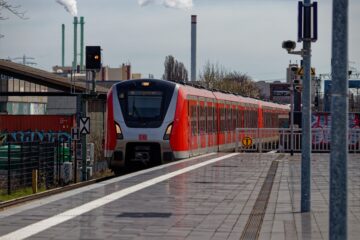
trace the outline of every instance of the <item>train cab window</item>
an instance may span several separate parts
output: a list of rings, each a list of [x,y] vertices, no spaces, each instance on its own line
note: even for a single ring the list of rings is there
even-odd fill
[[[155,128],[160,127],[167,112],[176,85],[173,83],[161,81],[148,81],[151,83],[145,87],[141,85],[142,81],[134,82],[125,82],[117,85],[118,99],[120,103],[121,111],[127,126],[131,128]]]
[[[137,119],[146,118],[152,118],[159,119],[161,114],[162,92],[156,91],[146,92],[134,91],[130,91],[128,94],[128,115],[134,118],[139,118]]]

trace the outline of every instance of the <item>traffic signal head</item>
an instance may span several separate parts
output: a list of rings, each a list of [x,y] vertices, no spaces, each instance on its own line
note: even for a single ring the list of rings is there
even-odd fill
[[[101,67],[101,47],[99,46],[86,46],[86,69],[92,69],[99,70]]]

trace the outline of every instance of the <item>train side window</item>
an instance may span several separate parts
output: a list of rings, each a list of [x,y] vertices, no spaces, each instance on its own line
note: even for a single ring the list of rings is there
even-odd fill
[[[226,130],[226,124],[225,113],[225,109],[223,106],[220,110],[220,131],[223,132]]]
[[[217,126],[218,121],[218,117],[217,115],[216,108],[214,107],[212,107],[213,115],[213,132],[217,132],[218,124]]]
[[[208,106],[207,109],[207,133],[212,133],[213,131],[213,111],[212,107]]]
[[[252,129],[253,128],[255,127],[255,116],[254,115],[255,111],[253,109],[251,112],[250,118],[251,117],[250,121]]]
[[[232,111],[232,122],[233,120],[232,126],[232,130],[234,131],[237,125],[237,113],[236,108],[233,108]]]
[[[245,113],[245,124],[246,128],[250,128],[249,121],[250,110],[249,112],[248,108]]]
[[[248,110],[244,109],[244,128],[245,128],[249,127],[247,125],[247,111]]]
[[[199,106],[199,133],[202,134],[205,132],[206,124],[205,114],[205,110],[204,106]]]
[[[226,108],[226,119],[227,117],[226,121],[227,119],[226,124],[226,131],[230,131],[231,129],[231,109],[229,104],[229,108]]]
[[[197,106],[193,105],[191,107],[191,118],[190,116],[191,122],[191,128],[192,134],[193,136],[197,135],[197,110]]]
[[[256,129],[258,126],[258,111],[257,108],[254,112],[254,123]]]

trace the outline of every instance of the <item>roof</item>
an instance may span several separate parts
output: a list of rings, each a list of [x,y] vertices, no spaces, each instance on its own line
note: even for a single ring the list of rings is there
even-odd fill
[[[28,81],[33,83],[42,85],[58,90],[66,92],[70,92],[72,87],[77,92],[86,92],[86,88],[85,84],[79,83],[71,83],[70,79],[39,69],[12,62],[7,60],[0,59],[0,74],[7,75],[19,79]],[[108,89],[103,87],[98,86],[96,89],[98,93],[107,93]]]

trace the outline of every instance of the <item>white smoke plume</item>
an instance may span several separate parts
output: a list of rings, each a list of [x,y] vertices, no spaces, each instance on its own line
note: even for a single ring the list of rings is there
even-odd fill
[[[63,5],[67,12],[68,11],[71,15],[76,16],[77,16],[77,4],[76,0],[57,0],[55,1],[62,5]]]
[[[141,6],[145,6],[151,4],[159,4],[165,6],[165,7],[183,9],[191,9],[193,6],[193,1],[191,0],[138,0],[139,5]]]

